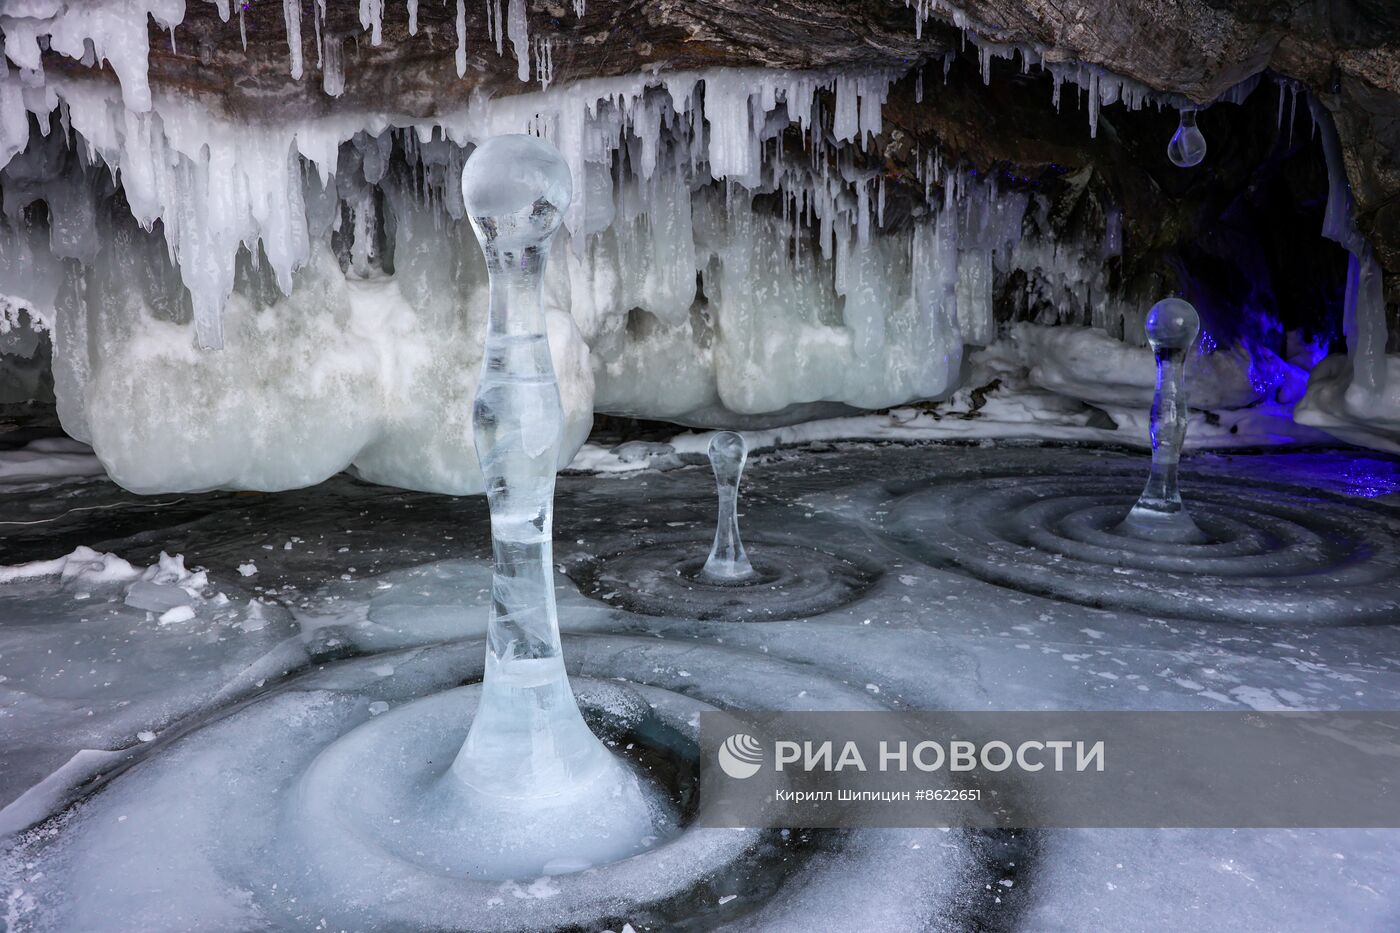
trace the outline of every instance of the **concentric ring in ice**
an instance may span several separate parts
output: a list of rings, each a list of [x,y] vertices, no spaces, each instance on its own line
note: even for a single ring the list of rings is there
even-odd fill
[[[1135,472],[1084,474],[1007,474],[935,481],[888,504],[881,525],[919,559],[936,564],[952,563],[989,582],[1095,607],[1131,609],[1149,614],[1222,621],[1339,625],[1400,622],[1400,519],[1383,507],[1366,507],[1339,497],[1273,484],[1248,484],[1196,477],[1183,482],[1183,494],[1194,518],[1209,540],[1200,544],[1156,541],[1126,534],[1116,528],[1136,500],[1142,480]]]
[[[645,615],[686,618],[710,621],[771,621],[812,617],[856,601],[877,582],[882,572],[870,562],[809,547],[761,539],[748,542],[747,555],[755,575],[736,582],[722,582],[703,575],[709,544],[693,539],[658,541],[585,562],[568,571],[583,593],[618,608]]]
[[[564,640],[580,704],[596,729],[665,797],[673,834],[628,859],[507,882],[476,879],[451,843],[448,813],[437,836],[413,814],[422,781],[450,762],[469,725],[477,685],[457,686],[483,672],[480,642],[412,649],[329,665],[147,749],[144,759],[68,811],[28,834],[8,857],[31,879],[16,915],[26,929],[183,930],[187,929],[532,930],[571,928],[811,929],[869,922],[887,929],[961,927],[989,882],[1001,875],[999,836],[939,830],[795,831],[696,828],[691,823],[698,713],[707,709],[880,709],[867,694],[803,666],[718,646],[615,636],[578,636]]]

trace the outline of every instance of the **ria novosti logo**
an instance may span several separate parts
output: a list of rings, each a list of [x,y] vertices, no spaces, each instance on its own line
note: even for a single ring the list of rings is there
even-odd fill
[[[720,766],[726,775],[735,779],[746,779],[756,774],[762,767],[763,755],[761,743],[752,736],[744,733],[737,733],[732,735],[720,746],[717,755]]]

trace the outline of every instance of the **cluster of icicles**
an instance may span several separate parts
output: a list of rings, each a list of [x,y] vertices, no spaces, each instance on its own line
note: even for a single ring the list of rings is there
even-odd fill
[[[440,412],[470,394],[485,306],[485,282],[461,214],[460,172],[472,147],[493,136],[526,130],[554,141],[569,164],[576,193],[555,249],[546,296],[566,412],[569,456],[583,442],[594,410],[708,425],[776,415],[799,421],[817,406],[887,407],[955,389],[964,345],[991,342],[994,276],[1024,266],[1031,287],[1079,311],[1081,322],[1113,318],[1104,287],[1085,287],[1104,274],[1105,243],[1056,244],[1045,235],[1022,235],[1049,206],[945,166],[937,153],[919,153],[915,163],[928,200],[897,222],[886,216],[886,181],[879,161],[860,152],[879,131],[891,74],[840,75],[751,70],[603,79],[490,100],[423,122],[347,114],[280,125],[233,123],[186,101],[157,95],[151,112],[133,113],[102,84],[55,80],[57,107],[36,120],[34,139],[4,168],[5,214],[0,220],[0,275],[54,330],[54,389],[66,431],[94,444],[111,474],[130,489],[285,488],[315,482],[352,464],[366,479],[460,494],[480,488],[474,462]],[[331,434],[312,451],[290,435],[297,430]],[[173,438],[185,443],[179,458],[150,455]],[[220,439],[251,431],[255,442],[230,449]],[[194,353],[194,343],[225,353]]]
[[[148,16],[173,32],[184,14],[181,0],[135,0],[102,6],[35,0],[24,16],[0,15],[0,168],[5,168],[5,216],[0,218],[0,271],[16,296],[49,328],[77,291],[64,281],[63,259],[110,272],[121,263],[96,263],[103,250],[96,218],[118,184],[132,219],[157,243],[185,291],[167,313],[145,287],[146,312],[192,328],[200,348],[223,347],[225,313],[240,281],[257,279],[258,304],[275,303],[335,251],[351,279],[387,272],[381,252],[410,237],[461,226],[457,173],[470,148],[491,136],[527,131],[551,139],[568,161],[577,195],[565,218],[566,284],[556,306],[571,314],[586,344],[598,410],[712,423],[716,412],[756,415],[817,402],[876,408],[946,392],[957,378],[963,344],[984,345],[993,339],[993,276],[1018,269],[1030,272],[1028,286],[1066,322],[1091,323],[1117,335],[1138,334],[1102,288],[1103,258],[1121,252],[1121,215],[1111,210],[1100,242],[1067,244],[1032,235],[1037,200],[948,169],[937,151],[915,155],[926,203],[907,220],[886,226],[884,175],[859,153],[882,129],[881,107],[896,74],[719,70],[587,80],[539,92],[471,101],[459,110],[425,119],[382,113],[339,113],[281,124],[233,122],[188,99],[151,92],[146,76]],[[1350,225],[1344,173],[1335,165],[1328,223],[1357,257],[1347,314],[1359,348],[1384,344],[1383,304],[1375,302],[1376,264]],[[1046,62],[1034,49],[986,44],[973,33],[989,81],[991,58],[1020,55],[1023,71],[1037,64],[1064,80],[1088,89],[1091,133],[1102,105],[1174,102],[1092,67]],[[523,78],[551,79],[551,49],[528,42],[524,2],[489,0],[491,39],[500,51],[509,38]],[[69,410],[105,354],[120,353],[135,338],[78,340],[72,327],[68,345],[98,348],[55,364],[61,412]],[[121,87],[42,71],[44,49],[114,69]],[[338,46],[320,32],[325,10],[318,0],[311,14],[317,55],[330,94],[344,87]],[[301,3],[285,0],[292,74],[302,72]],[[361,23],[378,42],[384,13],[382,0],[361,0]],[[1258,86],[1258,75],[1225,95],[1238,103]],[[428,326],[405,275],[395,283]],[[794,125],[804,145],[796,156],[784,140]],[[38,223],[24,209],[37,200],[48,207]],[[465,68],[465,36],[458,35],[458,70]],[[391,164],[406,165],[409,182],[391,176]],[[471,292],[470,269],[451,280]],[[934,4],[919,3],[919,25]]]
[[[152,94],[147,77],[147,17],[174,34],[185,12],[181,0],[133,0],[96,10],[84,4],[52,0],[0,15],[5,54],[0,55],[0,169],[28,146],[32,129],[47,137],[56,113],[63,131],[82,140],[88,164],[107,166],[119,179],[135,220],[148,231],[159,224],[172,260],[189,290],[199,346],[222,347],[221,314],[232,292],[239,249],[265,258],[283,293],[291,293],[293,273],[311,260],[310,201],[333,195],[341,145],[366,133],[381,140],[392,127],[408,128],[425,146],[441,140],[462,148],[503,132],[531,131],[550,138],[568,159],[579,196],[565,223],[575,245],[609,227],[615,212],[607,202],[618,152],[633,144],[642,151],[629,161],[640,183],[651,182],[663,131],[685,139],[681,159],[692,190],[709,178],[756,192],[780,190],[797,235],[800,220],[819,225],[822,255],[831,258],[843,224],[868,244],[871,215],[882,213],[884,179],[844,167],[836,178],[821,159],[826,144],[863,143],[881,131],[881,105],[894,75],[719,71],[581,82],[559,93],[479,102],[427,122],[379,114],[343,114],[284,125],[235,124],[210,113],[193,101]],[[552,50],[545,44],[531,50],[523,0],[487,0],[488,25],[498,53],[509,38],[523,80],[529,80],[532,62],[543,85],[552,79]],[[344,87],[342,48],[323,34],[324,0],[316,0],[310,11],[316,57],[327,93],[338,94]],[[43,72],[42,53],[47,49],[93,65],[106,62],[119,78],[120,98],[98,84]],[[1090,129],[1096,128],[1098,103],[1120,99],[1137,108],[1148,98],[1144,89],[1088,70],[1067,75],[1090,87]],[[283,0],[291,74],[299,79],[304,71],[301,1]],[[782,165],[780,135],[793,122],[809,137],[810,165],[823,164],[817,177],[805,166]],[[360,19],[373,45],[381,41],[384,0],[360,0]],[[941,160],[929,153],[922,163],[928,188],[942,176]],[[465,69],[464,0],[459,0],[457,65]],[[24,296],[42,318],[53,304],[43,290]],[[990,279],[989,257],[978,255],[977,268],[960,276]],[[821,119],[818,91],[832,90],[835,106]],[[417,3],[408,0],[409,33],[417,32]],[[357,222],[364,222],[366,204],[351,204]],[[985,46],[984,74],[991,57],[1006,50]],[[217,0],[222,17],[234,15],[228,0]],[[304,184],[310,168],[320,186]],[[998,229],[1015,229],[1013,216]],[[658,103],[657,86],[670,93]],[[965,320],[975,336],[982,326]],[[1021,50],[1027,68],[1032,54]]]

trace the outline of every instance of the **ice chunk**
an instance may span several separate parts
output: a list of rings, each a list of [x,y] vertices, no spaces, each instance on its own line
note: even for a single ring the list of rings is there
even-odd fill
[[[194,597],[180,587],[172,584],[163,584],[142,580],[132,584],[126,594],[125,605],[159,614],[181,607],[189,607],[194,601]]]
[[[73,552],[57,559],[0,567],[0,584],[52,576],[59,577],[63,584],[80,584],[88,586],[127,582],[140,576],[141,572],[137,570],[128,562],[111,553],[99,553],[87,546],[79,546]]]
[[[196,614],[194,608],[188,605],[174,607],[160,614],[158,621],[160,625],[166,625],[189,621],[195,618]]]

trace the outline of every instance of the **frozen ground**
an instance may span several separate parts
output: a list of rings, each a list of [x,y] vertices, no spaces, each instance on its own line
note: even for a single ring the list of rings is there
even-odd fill
[[[7,567],[0,596],[0,886],[9,930],[532,929],[569,922],[585,929],[1005,929],[1392,930],[1400,927],[1400,831],[1042,831],[1020,834],[925,830],[766,834],[692,830],[609,870],[506,884],[466,885],[401,859],[392,878],[372,873],[383,853],[347,849],[336,799],[306,801],[307,773],[318,750],[420,698],[448,711],[443,730],[463,730],[473,699],[452,689],[480,677],[489,575],[485,501],[391,491],[341,476],[309,491],[138,498],[98,478],[0,487],[0,521]],[[772,621],[731,621],[699,596],[648,584],[643,613],[616,568],[649,565],[638,557],[688,540],[703,559],[713,528],[713,480],[701,457],[681,451],[660,459],[676,469],[561,477],[556,509],[556,558],[566,653],[596,718],[641,697],[677,735],[701,708],[1189,709],[1400,709],[1400,613],[1391,590],[1400,531],[1400,459],[1316,449],[1280,454],[1198,453],[1186,459],[1182,490],[1204,519],[1235,535],[1233,553],[1166,555],[1176,570],[1123,566],[1136,586],[1085,593],[1037,570],[1051,553],[1069,553],[1085,580],[1102,570],[1091,513],[1071,503],[1131,501],[1144,456],[1102,449],[841,443],[758,453],[746,469],[740,519],[751,555],[805,548],[877,577],[831,591],[799,578],[820,614]],[[1326,625],[1249,610],[1260,591],[1278,605],[1317,603]],[[1049,537],[1009,489],[1067,509]],[[1194,590],[1182,561],[1213,560]],[[1234,607],[1213,615],[1199,610],[1202,592]]]

